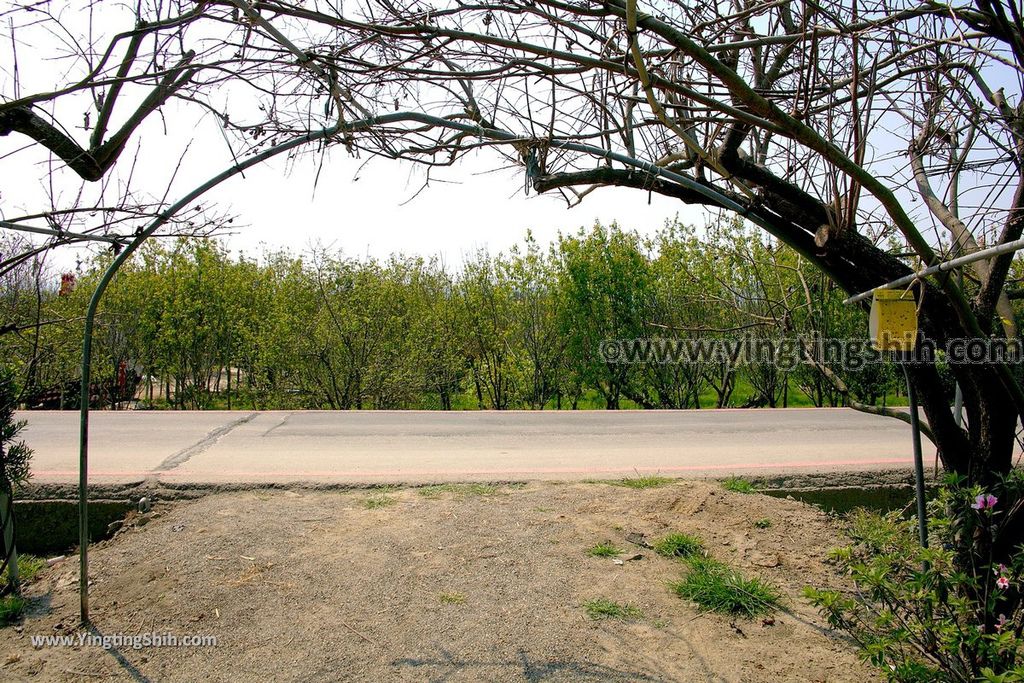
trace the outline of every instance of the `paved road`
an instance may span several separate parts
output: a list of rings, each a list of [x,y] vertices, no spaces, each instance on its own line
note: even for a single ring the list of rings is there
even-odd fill
[[[350,483],[525,479],[583,479],[659,472],[669,476],[709,476],[733,474],[845,471],[908,467],[911,461],[909,427],[902,422],[843,409],[790,409],[784,410],[520,412],[374,412],[278,411],[256,412],[94,412],[91,419],[90,480],[97,483],[125,483],[153,479],[183,483],[317,482]],[[23,435],[34,450],[34,480],[41,483],[77,482],[78,413],[39,411],[19,414],[29,422]],[[934,449],[926,442],[926,459],[934,456]]]

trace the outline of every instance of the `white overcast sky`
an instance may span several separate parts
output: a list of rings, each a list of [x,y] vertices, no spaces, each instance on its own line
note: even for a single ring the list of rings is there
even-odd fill
[[[597,190],[571,210],[558,195],[524,195],[522,168],[491,171],[504,163],[496,156],[472,156],[450,168],[433,169],[430,185],[418,193],[425,177],[424,167],[380,158],[354,159],[341,148],[332,148],[317,176],[320,156],[308,153],[290,162],[277,159],[224,183],[198,202],[237,215],[235,232],[222,238],[231,250],[254,255],[268,249],[289,248],[299,253],[318,243],[354,257],[385,257],[394,253],[441,257],[449,265],[458,266],[466,255],[482,248],[495,253],[523,241],[528,229],[542,245],[597,220],[650,234],[678,215],[682,221],[703,223],[703,210],[654,194],[612,188]],[[136,141],[138,152],[134,185],[160,194],[170,180],[182,146],[183,134],[193,141],[167,198],[171,201],[228,165],[225,143],[212,119],[181,123],[169,115],[167,132],[158,117],[148,122]],[[27,138],[11,135],[0,139],[0,211],[7,218],[47,208],[50,186],[41,170],[50,157],[37,147],[4,156],[27,145]],[[67,171],[58,173],[53,187],[66,198],[83,185]],[[50,256],[50,263],[58,268],[73,264],[77,251],[66,248]],[[117,173],[126,174],[135,151],[134,146],[122,155]],[[85,193],[97,191],[99,186],[86,184]]]
[[[231,250],[252,254],[286,247],[299,253],[318,243],[357,257],[386,257],[393,253],[439,256],[456,267],[465,255],[482,248],[495,253],[522,241],[528,229],[543,246],[555,239],[559,232],[573,232],[598,220],[651,234],[677,215],[686,222],[704,224],[703,211],[674,200],[633,190],[601,189],[569,211],[560,196],[524,196],[522,168],[486,173],[505,163],[496,155],[470,157],[453,167],[433,170],[431,186],[419,193],[425,168],[383,159],[352,159],[341,146],[331,149],[314,188],[319,157],[309,153],[290,163],[278,159],[225,183],[201,200],[236,216],[237,233],[223,238]],[[232,159],[218,119],[190,105],[172,101],[142,124],[106,181],[108,202],[131,174],[131,186],[158,199],[168,185],[183,149],[189,149],[166,198],[170,202],[229,165]],[[0,217],[9,218],[50,209],[52,194],[58,207],[71,206],[83,183],[66,169],[49,175],[46,169],[62,164],[21,134],[0,137]],[[44,24],[16,30],[19,94],[50,90],[81,78],[82,63],[60,58],[64,36]],[[90,133],[82,127],[85,112],[94,107],[86,94],[41,104],[82,145]],[[92,18],[94,36],[111,35],[134,23],[129,5],[102,4]],[[0,26],[0,91],[5,99],[17,96],[10,31]],[[89,25],[89,13],[74,2],[54,2],[49,7],[71,27],[84,31]],[[128,86],[123,91],[114,114],[114,126],[120,124],[150,87]],[[56,268],[74,264],[76,251],[66,248],[48,258]],[[99,184],[85,184],[82,205],[98,202]],[[232,92],[223,92],[225,110]],[[32,16],[21,13],[17,20],[25,22]],[[132,157],[138,152],[138,160],[132,172]]]
[[[424,168],[382,159],[353,159],[338,145],[326,159],[314,193],[319,157],[308,153],[291,162],[278,159],[225,183],[201,200],[237,216],[237,233],[223,238],[230,249],[251,254],[288,247],[299,253],[318,243],[355,257],[385,257],[393,253],[439,257],[456,268],[466,255],[482,248],[494,253],[521,242],[529,229],[540,245],[599,220],[650,235],[677,215],[683,222],[701,225],[707,220],[704,209],[687,206],[678,201],[629,189],[599,189],[570,211],[558,196],[524,196],[522,168],[487,173],[504,164],[498,155],[469,157],[454,167],[434,170],[431,186],[420,193]],[[107,179],[109,199],[131,174],[131,186],[157,200],[170,185],[166,199],[171,202],[232,163],[219,119],[180,102],[171,102],[139,128]],[[58,207],[73,205],[83,183],[66,169],[48,173],[51,155],[22,135],[0,136],[0,217],[8,218],[49,209],[52,194]],[[23,94],[48,90],[80,79],[80,64],[59,57],[61,37],[38,28],[17,31],[18,75]],[[84,113],[94,107],[86,94],[41,105],[82,144],[90,133],[82,127]],[[131,24],[130,6],[112,3],[101,5],[93,30],[109,35]],[[0,25],[0,93],[4,98],[17,97],[12,66],[10,32]],[[114,114],[114,126],[120,125],[148,90],[148,86],[126,86]],[[931,239],[930,219],[913,194],[899,190]],[[72,1],[62,3],[64,18],[80,27],[84,9]],[[50,263],[59,268],[75,263],[75,250],[65,249],[50,257]],[[98,184],[86,184],[80,205],[98,205]],[[983,205],[998,204],[981,188],[975,201]],[[881,165],[905,166],[906,159],[899,155]],[[217,92],[227,112],[232,91]],[[184,148],[189,148],[179,172],[173,173]],[[138,162],[132,171],[132,158],[137,152]]]
[[[222,185],[201,200],[237,216],[237,233],[223,237],[230,250],[252,254],[285,247],[301,253],[315,243],[328,246],[355,257],[386,257],[393,253],[439,256],[449,265],[458,266],[466,255],[482,248],[495,253],[522,241],[528,229],[542,245],[598,220],[650,235],[674,217],[703,225],[703,211],[674,200],[634,190],[604,189],[594,192],[571,211],[557,194],[525,197],[523,168],[490,172],[506,163],[492,151],[478,153],[450,168],[434,169],[430,186],[417,194],[424,180],[425,167],[383,159],[354,159],[340,146],[331,149],[313,189],[320,157],[308,153],[289,163],[279,158]],[[183,149],[189,149],[166,197],[170,202],[232,163],[220,120],[189,105],[171,101],[138,129],[108,179],[108,199],[132,172],[132,186],[159,197],[168,186]],[[9,218],[50,209],[50,194],[59,196],[54,205],[67,207],[84,184],[66,169],[47,174],[50,163],[59,170],[61,162],[20,134],[0,138],[0,217]],[[23,94],[45,90],[76,80],[77,71],[61,72],[71,62],[48,57],[59,42],[52,35],[19,30],[18,74]],[[84,113],[93,107],[88,97],[78,95],[42,105],[82,145],[90,133],[82,127]],[[114,113],[114,125],[119,125],[149,88],[127,86]],[[8,40],[0,49],[0,90],[6,99],[15,95]],[[53,267],[73,265],[77,250],[65,248],[48,257]],[[86,184],[83,205],[98,201],[99,184]],[[124,17],[96,21],[111,31],[124,27]],[[132,159],[137,152],[139,158],[132,171]]]
[[[477,154],[449,168],[432,170],[430,185],[420,192],[426,174],[422,166],[378,158],[354,159],[341,148],[333,148],[317,175],[320,157],[309,153],[290,162],[277,158],[223,184],[200,201],[237,216],[235,232],[222,238],[231,250],[254,255],[268,249],[289,248],[299,253],[318,243],[354,257],[386,257],[394,253],[441,257],[449,265],[458,266],[466,255],[482,248],[495,253],[523,241],[528,229],[542,246],[582,226],[616,221],[623,227],[649,235],[677,216],[685,222],[704,223],[703,210],[672,199],[628,189],[604,188],[590,194],[571,210],[557,194],[525,196],[522,168],[492,171],[504,162],[495,155]],[[137,139],[138,151],[134,185],[159,193],[167,186],[181,149],[183,131],[193,141],[167,198],[171,201],[228,165],[225,143],[212,119],[183,124],[168,116],[168,131],[156,116]],[[6,218],[46,209],[50,189],[40,169],[50,157],[38,148],[25,150],[0,159],[0,210]],[[54,187],[67,198],[82,185],[69,172],[59,172]],[[0,139],[0,157],[27,145],[28,139],[13,134]],[[78,251],[66,248],[50,256],[50,264],[61,267],[73,264]],[[118,173],[126,174],[135,151],[134,147],[121,156]],[[99,189],[86,184],[86,193]]]
[[[225,184],[212,195],[220,206],[237,214],[244,226],[225,240],[234,249],[254,250],[263,245],[301,250],[317,241],[351,255],[385,257],[393,253],[439,255],[452,265],[462,262],[462,255],[483,248],[495,253],[523,240],[528,229],[542,245],[556,238],[558,232],[571,232],[582,226],[617,221],[624,227],[651,234],[678,214],[682,220],[701,220],[700,211],[656,194],[650,198],[635,190],[604,189],[593,193],[571,211],[558,196],[524,196],[522,168],[487,173],[502,163],[500,159],[475,157],[448,169],[434,170],[429,187],[418,193],[424,182],[424,168],[385,159],[352,159],[340,148],[331,151],[316,181],[318,159],[312,156],[302,157],[290,168],[278,160]]]

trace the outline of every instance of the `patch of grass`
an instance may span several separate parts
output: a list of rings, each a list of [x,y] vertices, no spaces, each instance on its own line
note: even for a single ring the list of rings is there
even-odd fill
[[[599,543],[588,549],[587,554],[594,557],[615,557],[623,553],[623,550],[615,546],[609,540],[602,543]]]
[[[673,479],[657,475],[639,475],[635,477],[628,477],[617,480],[611,480],[604,483],[608,484],[636,489],[656,488],[671,483]]]
[[[766,529],[770,528],[773,524],[771,520],[767,518],[761,518],[763,519],[756,520],[753,525],[759,529]]]
[[[723,481],[722,486],[725,490],[735,492],[747,494],[756,492],[756,491],[752,483],[740,477],[733,476]]]
[[[590,618],[595,620],[611,618],[616,619],[639,619],[643,617],[642,611],[635,607],[627,604],[622,604],[603,598],[599,598],[586,602],[583,606]]]
[[[683,558],[687,558],[701,553],[704,549],[703,543],[698,537],[686,534],[678,533],[673,533],[654,543],[654,550],[659,554],[666,557]]]
[[[0,626],[4,626],[16,621],[24,609],[27,603],[25,599],[19,596],[13,595],[0,597]]]
[[[380,509],[394,505],[398,502],[396,498],[384,494],[380,494],[369,497],[363,501],[363,505],[368,509]]]
[[[430,499],[440,498],[443,494],[447,493],[462,497],[475,496],[488,496],[493,495],[498,492],[498,487],[494,485],[478,483],[459,484],[453,483],[425,486],[418,489],[419,494],[424,497]]]
[[[26,583],[31,582],[46,565],[45,559],[30,555],[19,554],[18,559],[19,578],[22,583]],[[0,594],[7,589],[8,581],[7,571],[4,571],[0,576]]]
[[[453,605],[460,605],[465,603],[466,599],[463,594],[455,592],[450,593],[448,592],[444,592],[439,595],[439,599],[442,604]]]
[[[704,557],[694,557],[689,562],[689,570],[681,581],[670,584],[671,589],[680,597],[690,600],[704,610],[748,617],[770,612],[777,608],[781,595],[775,587],[757,578],[747,580],[735,570],[720,562]]]

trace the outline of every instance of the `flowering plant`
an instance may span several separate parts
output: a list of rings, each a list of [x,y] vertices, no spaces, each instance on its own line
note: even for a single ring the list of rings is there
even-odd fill
[[[1024,681],[1024,610],[1020,588],[1024,567],[1021,509],[1024,504],[1024,476],[1018,471],[986,490],[965,486],[955,476],[947,479],[929,504],[930,548],[921,548],[916,537],[916,521],[894,513],[886,515],[859,510],[847,517],[852,545],[834,550],[830,557],[844,575],[852,579],[852,588],[822,590],[808,587],[805,593],[833,627],[844,631],[857,642],[865,659],[881,668],[891,682],[980,681],[1003,683]]]

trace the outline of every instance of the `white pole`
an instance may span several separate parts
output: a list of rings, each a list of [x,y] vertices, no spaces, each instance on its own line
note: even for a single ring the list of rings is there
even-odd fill
[[[848,304],[856,303],[870,297],[876,289],[889,289],[907,285],[918,279],[941,272],[945,272],[964,265],[1024,248],[1024,238],[986,249],[985,249],[932,266],[924,268],[916,272],[847,298],[843,303]]]

